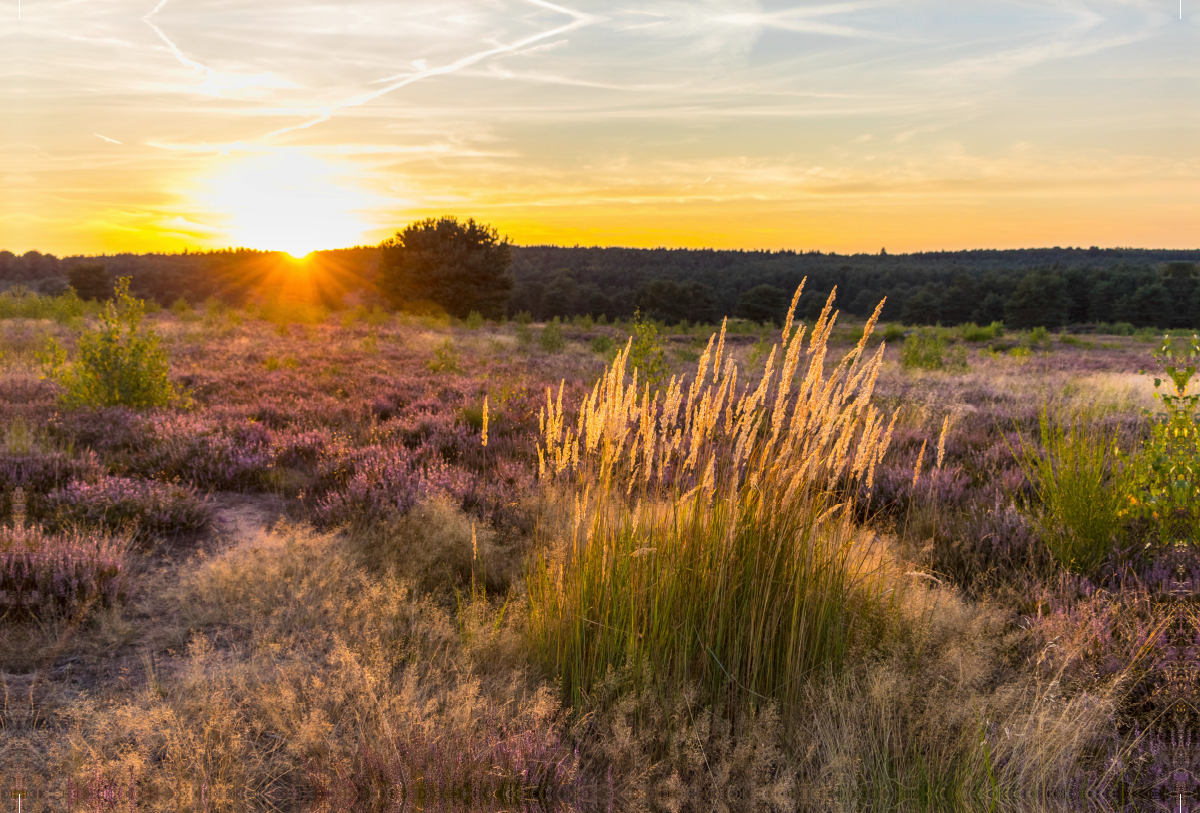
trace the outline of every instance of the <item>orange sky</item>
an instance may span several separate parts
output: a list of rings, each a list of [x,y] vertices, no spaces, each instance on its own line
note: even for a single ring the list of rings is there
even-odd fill
[[[273,0],[27,1],[0,34],[0,249],[68,254],[237,246],[294,251],[376,243],[413,219],[448,214],[488,221],[516,243],[816,249],[843,252],[1088,245],[1193,248],[1200,246],[1200,8],[1137,0],[949,3],[922,0],[812,3],[688,0],[564,5],[538,0],[433,3],[362,0],[307,6]]]

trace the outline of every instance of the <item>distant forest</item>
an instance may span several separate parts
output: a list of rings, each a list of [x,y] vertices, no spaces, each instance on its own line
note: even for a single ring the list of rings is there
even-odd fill
[[[507,313],[529,312],[537,320],[586,314],[628,319],[638,308],[644,316],[666,322],[714,322],[727,315],[762,321],[780,321],[801,278],[809,278],[800,308],[804,317],[814,317],[835,285],[839,310],[864,317],[886,296],[883,319],[917,325],[1003,322],[1010,328],[1081,326],[1102,323],[1127,323],[1135,327],[1200,328],[1200,251],[1060,248],[864,255],[753,251],[513,246],[513,267],[516,283]],[[375,246],[319,252],[302,264],[277,253],[242,249],[188,254],[116,255],[60,258],[32,251],[20,256],[0,250],[0,289],[18,283],[48,295],[65,291],[68,269],[80,264],[103,264],[110,277],[131,276],[133,293],[168,306],[182,298],[195,305],[212,296],[233,305],[284,295],[301,296],[340,308],[351,298],[368,304],[379,301],[373,287],[379,256]]]

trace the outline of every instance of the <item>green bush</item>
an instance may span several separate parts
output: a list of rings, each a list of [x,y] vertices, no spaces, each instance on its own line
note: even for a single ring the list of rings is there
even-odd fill
[[[591,346],[592,351],[601,355],[607,355],[612,349],[615,343],[608,335],[598,335],[592,339]]]
[[[65,325],[77,325],[85,314],[98,313],[101,306],[95,302],[86,302],[78,297],[74,290],[69,288],[62,295],[51,297],[43,297],[23,289],[14,289],[0,294],[0,319],[22,318],[27,319],[49,319]]]
[[[41,359],[47,376],[63,387],[62,402],[67,408],[122,405],[137,408],[160,406],[189,401],[189,397],[169,381],[169,368],[165,351],[159,347],[159,338],[151,328],[143,330],[144,302],[129,295],[129,277],[121,277],[114,288],[114,298],[104,306],[99,330],[81,333],[78,342],[78,359],[72,364],[68,364],[65,350],[52,339],[46,354]]]
[[[981,342],[992,341],[1001,338],[1003,334],[1003,323],[996,321],[987,326],[980,326],[973,322],[969,322],[962,326],[961,333],[963,340],[970,342]]]
[[[1154,357],[1167,375],[1154,378],[1155,396],[1163,404],[1165,411],[1155,415],[1151,439],[1140,453],[1125,458],[1130,470],[1129,494],[1123,505],[1126,514],[1153,520],[1158,527],[1162,542],[1179,545],[1200,542],[1200,400],[1200,393],[1187,393],[1200,359],[1200,339],[1193,337],[1186,355],[1178,352],[1167,337]],[[1166,392],[1156,392],[1165,384]]]
[[[480,312],[476,310],[469,311],[469,313],[465,321],[466,327],[471,330],[477,330],[483,327],[484,321],[483,317]]]
[[[552,353],[557,353],[562,351],[565,347],[566,343],[563,334],[559,318],[555,317],[553,321],[547,324],[540,334],[540,343],[541,347],[545,352]]]
[[[629,355],[629,364],[631,368],[639,370],[639,385],[649,382],[652,392],[665,384],[669,376],[669,369],[663,346],[658,337],[658,331],[653,322],[643,322],[639,311],[635,311],[633,326],[632,344]]]
[[[895,323],[891,323],[886,326],[883,336],[884,342],[893,343],[899,341],[904,338],[904,330],[902,326]]]
[[[1084,575],[1092,576],[1123,535],[1123,513],[1127,490],[1125,469],[1117,466],[1116,430],[1105,430],[1096,422],[1096,413],[1081,413],[1062,419],[1052,419],[1048,409],[1043,408],[1039,422],[1041,444],[1039,449],[1023,441],[1017,460],[1037,495],[1038,504],[1028,509],[1034,525],[1055,559],[1067,570]]]
[[[434,358],[426,363],[427,367],[434,372],[460,372],[460,357],[447,338],[442,346],[436,349]]]
[[[532,334],[530,329],[526,323],[522,323],[518,321],[515,326],[515,333],[519,347],[523,350],[527,350],[532,344]]]
[[[944,357],[947,347],[947,342],[933,333],[921,330],[906,339],[901,350],[901,364],[904,369],[915,369],[938,370],[945,369],[946,365]]]
[[[1095,348],[1095,343],[1069,334],[1063,333],[1059,339],[1061,343],[1069,346],[1087,349]]]

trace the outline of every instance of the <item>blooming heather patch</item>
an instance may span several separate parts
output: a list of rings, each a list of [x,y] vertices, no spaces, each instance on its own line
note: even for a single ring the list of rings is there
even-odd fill
[[[77,457],[73,457],[63,452],[31,452],[27,454],[16,454],[0,452],[0,508],[11,509],[12,492],[19,487],[23,489],[26,497],[28,514],[35,519],[44,518],[46,511],[45,498],[49,492],[73,482],[95,483],[106,473],[96,453],[87,451]]]
[[[19,533],[9,528],[0,528],[0,619],[14,621],[52,616],[75,616],[89,608],[110,605],[123,598],[125,589],[124,544],[110,537],[74,529],[58,535],[49,535],[36,528],[28,528]]]
[[[94,482],[73,482],[50,493],[46,499],[47,527],[57,529],[77,524],[108,529],[133,529],[141,538],[201,531],[209,525],[213,512],[210,502],[191,487],[122,477],[106,477]]]

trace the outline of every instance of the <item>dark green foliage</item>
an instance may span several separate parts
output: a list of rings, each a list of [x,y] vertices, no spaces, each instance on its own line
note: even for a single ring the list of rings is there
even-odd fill
[[[791,298],[786,290],[764,283],[744,291],[739,295],[734,314],[738,317],[761,323],[783,323]]]
[[[1166,265],[1163,274],[1163,284],[1168,293],[1169,311],[1171,318],[1170,328],[1188,328],[1197,326],[1192,323],[1191,315],[1200,312],[1200,279],[1197,275],[1197,268],[1194,263],[1182,262],[1171,262]]]
[[[603,356],[607,355],[614,347],[614,343],[610,336],[601,334],[592,339],[591,346],[592,351]]]
[[[557,317],[545,326],[542,331],[540,337],[540,344],[543,350],[548,353],[556,353],[560,352],[565,348],[566,344],[559,319]]]
[[[964,341],[973,342],[983,342],[998,339],[1003,335],[1003,324],[1000,322],[994,322],[988,326],[979,326],[973,322],[969,322],[962,327],[962,336]]]
[[[902,321],[907,324],[928,325],[938,324],[941,320],[942,299],[933,285],[926,285],[908,298],[903,307],[901,315]]]
[[[936,320],[947,326],[973,321],[980,326],[1007,319],[1005,307],[1027,275],[1051,276],[1063,282],[1062,323],[1074,325],[1128,322],[1139,328],[1200,328],[1200,279],[1195,272],[1196,251],[1062,248],[846,255],[807,252],[511,246],[514,271],[511,311],[527,310],[539,321],[585,314],[625,320],[638,308],[638,292],[657,279],[685,286],[693,282],[709,287],[715,297],[716,319],[692,313],[678,318],[711,323],[737,312],[741,295],[762,285],[791,292],[806,277],[806,295],[797,314],[808,319],[810,306],[818,311],[829,291],[836,285],[845,312],[865,318],[885,295],[884,322],[901,321],[910,297],[918,297],[908,315],[933,317],[929,296],[939,299]],[[240,249],[191,254],[158,254],[60,258],[31,251],[19,257],[0,250],[0,289],[19,282],[45,294],[65,291],[67,270],[75,264],[103,261],[111,277],[130,276],[132,293],[166,306],[182,296],[194,305],[212,296],[239,307],[253,297],[272,294],[272,286],[294,273],[295,261],[279,253]],[[366,305],[383,304],[377,285],[382,256],[378,246],[315,252],[312,259],[313,281],[322,304],[332,309],[340,308],[344,295],[355,290]],[[1154,312],[1163,299],[1158,284],[1167,290],[1167,310]],[[1020,293],[1012,307],[1029,305],[1028,291]],[[1025,327],[1057,325],[1043,317]],[[666,321],[677,321],[666,313],[653,315]]]
[[[422,309],[434,304],[456,318],[466,318],[473,309],[487,318],[497,319],[505,315],[514,282],[509,270],[511,255],[509,244],[500,238],[496,230],[470,219],[461,224],[453,216],[414,222],[380,245],[378,289],[394,308]]]
[[[63,387],[62,402],[68,408],[116,406],[143,408],[168,405],[189,399],[169,381],[167,355],[159,345],[159,338],[152,329],[143,329],[144,302],[129,295],[129,280],[121,277],[115,286],[114,298],[105,305],[99,330],[83,332],[78,339],[78,359],[68,365],[65,350],[52,340],[48,352],[42,359],[47,375]]]
[[[1039,326],[1051,328],[1060,327],[1065,323],[1067,312],[1066,286],[1061,277],[1047,272],[1037,272],[1026,276],[1018,285],[1016,289],[1005,305],[1005,324],[1017,329],[1033,328]]]
[[[104,264],[82,264],[71,267],[67,272],[68,283],[82,300],[107,300],[112,293],[112,285]]]
[[[947,324],[961,324],[972,321],[979,306],[979,287],[975,279],[963,272],[956,273],[952,285],[943,292],[940,297],[940,320]]]
[[[635,300],[636,306],[646,318],[674,325],[684,321],[696,323],[712,323],[718,320],[716,292],[710,287],[695,281],[687,283],[658,279],[647,284],[639,291]]]
[[[966,349],[961,345],[956,345],[953,349],[949,349],[948,342],[934,331],[921,330],[906,338],[901,350],[901,364],[904,369],[914,369],[939,370],[950,369],[964,372],[968,368]]]
[[[579,286],[570,270],[565,269],[553,278],[543,291],[541,299],[542,305],[546,312],[558,316],[569,316],[579,312],[578,306],[580,295]]]
[[[670,370],[667,362],[663,345],[655,325],[642,319],[640,312],[635,312],[633,323],[633,331],[628,362],[630,368],[639,370],[638,381],[642,384],[649,384],[652,392],[664,387],[670,375]]]

